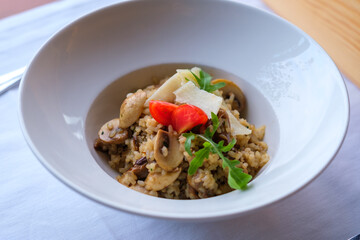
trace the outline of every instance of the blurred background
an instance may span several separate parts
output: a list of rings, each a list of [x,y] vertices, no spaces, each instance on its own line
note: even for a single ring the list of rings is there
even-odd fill
[[[360,0],[267,0],[257,1],[257,0],[239,1],[253,5],[257,5],[261,8],[268,8],[296,25],[313,37],[330,55],[344,74],[360,88],[360,69],[359,65],[360,61]],[[33,0],[29,1],[19,0],[0,0],[0,19],[46,4],[57,1],[53,0]],[[87,2],[100,2],[96,0]],[[74,2],[80,2],[83,0],[73,1]]]
[[[33,0],[29,1],[19,0],[0,0],[0,19],[29,9],[54,1],[55,0]]]

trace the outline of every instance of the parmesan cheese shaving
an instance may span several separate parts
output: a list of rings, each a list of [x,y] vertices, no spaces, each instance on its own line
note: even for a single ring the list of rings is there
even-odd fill
[[[252,131],[241,124],[237,118],[232,114],[230,110],[226,109],[225,111],[226,111],[229,117],[229,121],[230,123],[232,134],[233,136],[240,135],[247,135],[251,134]]]
[[[174,102],[175,98],[175,96],[173,92],[179,88],[187,82],[186,78],[192,81],[196,82],[195,78],[188,69],[178,69],[176,74],[175,74],[171,77],[150,96],[145,103],[145,106],[149,106],[150,99],[151,100],[159,100],[169,102]],[[191,69],[191,71],[198,76],[201,69],[196,67],[195,67]]]
[[[171,77],[150,96],[145,103],[145,106],[148,106],[150,100],[159,100],[163,101],[172,102],[175,100],[175,95],[172,93],[181,86],[182,81],[179,75],[177,73]]]
[[[183,82],[187,83],[187,79],[191,81],[197,86],[198,86],[197,80],[195,78],[191,72],[192,72],[197,76],[198,76],[199,78],[201,69],[197,67],[193,67],[190,72],[188,69],[178,69],[177,72],[180,76]]]
[[[231,126],[232,135],[234,136],[239,135],[247,135],[251,134],[252,131],[241,124],[239,121],[231,112],[224,101],[222,103],[222,108],[225,110],[229,117],[229,121]]]
[[[174,92],[174,93],[176,97],[175,101],[180,103],[184,103],[193,105],[203,110],[210,119],[211,117],[211,112],[217,114],[222,104],[223,99],[211,93],[199,89],[193,82],[189,81],[181,87]]]

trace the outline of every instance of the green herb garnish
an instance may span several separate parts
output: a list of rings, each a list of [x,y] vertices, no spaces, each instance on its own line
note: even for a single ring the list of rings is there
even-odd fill
[[[228,178],[228,185],[234,189],[244,189],[252,178],[252,176],[248,174],[244,173],[242,169],[235,167],[241,162],[237,160],[230,160],[223,155],[223,153],[230,151],[237,141],[234,139],[226,146],[224,146],[224,142],[223,140],[216,144],[212,139],[216,131],[219,126],[219,121],[217,116],[213,113],[211,113],[212,118],[211,118],[213,125],[213,129],[207,128],[204,135],[192,133],[192,132],[183,134],[186,138],[185,145],[185,149],[191,157],[193,155],[191,151],[191,141],[198,137],[204,140],[203,147],[196,152],[194,158],[191,162],[188,171],[188,175],[194,175],[198,168],[201,167],[205,159],[209,157],[210,152],[218,154],[223,161],[222,166],[224,169],[227,168],[229,169]]]
[[[210,93],[223,87],[227,84],[223,82],[220,82],[215,84],[211,84],[211,81],[212,77],[207,73],[201,70],[200,69],[199,76],[199,77],[190,70],[189,70],[195,78],[198,84],[200,89],[204,90]],[[190,80],[186,78],[186,80],[187,80],[189,81]]]

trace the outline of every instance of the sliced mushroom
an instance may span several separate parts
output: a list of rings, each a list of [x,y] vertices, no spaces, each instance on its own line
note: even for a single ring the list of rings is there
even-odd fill
[[[136,161],[134,166],[130,169],[128,170],[131,171],[137,176],[137,178],[141,180],[146,178],[148,174],[148,169],[146,167],[147,159],[146,157],[142,157]]]
[[[146,157],[141,157],[140,159],[136,160],[135,165],[142,165],[147,163],[148,161]]]
[[[225,95],[225,96],[231,93],[234,93],[236,99],[237,100],[233,102],[232,107],[237,110],[241,113],[244,109],[246,105],[246,100],[245,95],[244,95],[242,90],[233,82],[229,80],[225,79],[216,79],[211,82],[214,84],[221,82],[223,82],[227,84],[222,88],[220,89],[223,91],[223,95]]]
[[[145,187],[147,190],[151,190],[158,191],[163,189],[173,183],[179,176],[181,172],[181,168],[178,168],[173,171],[174,172],[169,172],[163,171],[160,173],[150,172],[145,181]]]
[[[146,178],[148,174],[148,169],[147,169],[145,164],[143,165],[136,165],[129,170],[130,171],[132,171],[138,178],[138,179],[142,180]]]
[[[119,127],[119,119],[113,119],[104,124],[99,131],[98,134],[100,140],[105,143],[116,144],[120,144],[124,142],[128,137],[128,131]]]
[[[167,132],[163,130],[160,129],[157,134],[155,141],[154,148],[154,157],[157,163],[160,167],[166,171],[171,171],[177,167],[179,166],[183,159],[183,152],[180,151],[180,144],[178,140],[178,136],[173,133],[175,132]]]
[[[107,149],[104,149],[104,142],[99,139],[101,138],[97,138],[94,143],[94,148],[98,151],[102,151],[106,152]]]
[[[130,126],[138,120],[143,110],[145,101],[146,101],[147,95],[145,92],[140,89],[138,91],[131,95],[126,98],[123,102],[120,108],[120,117],[119,126],[123,128],[126,128]]]

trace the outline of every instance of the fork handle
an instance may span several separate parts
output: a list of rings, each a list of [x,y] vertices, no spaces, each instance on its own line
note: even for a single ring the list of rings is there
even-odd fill
[[[14,71],[1,76],[0,77],[0,94],[1,94],[13,87],[19,84],[19,83],[26,68],[25,66]]]

